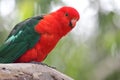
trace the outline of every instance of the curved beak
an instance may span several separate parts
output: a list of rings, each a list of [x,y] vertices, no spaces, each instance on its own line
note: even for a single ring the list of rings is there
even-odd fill
[[[77,19],[72,19],[69,24],[70,27],[72,28],[76,25]]]

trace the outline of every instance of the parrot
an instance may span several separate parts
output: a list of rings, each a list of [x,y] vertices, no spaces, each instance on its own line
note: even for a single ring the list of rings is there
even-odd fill
[[[80,17],[80,15],[78,11],[74,8],[69,6],[63,6],[57,10],[44,15],[40,15],[36,16],[26,19],[25,20],[21,22],[16,25],[15,26],[10,33],[4,42],[0,47],[0,63],[27,63],[32,61],[39,62],[40,62],[44,61],[48,54],[54,49],[56,45],[63,36],[64,36],[74,28]]]

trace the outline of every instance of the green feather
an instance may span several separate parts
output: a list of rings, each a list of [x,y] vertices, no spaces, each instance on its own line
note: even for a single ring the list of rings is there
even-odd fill
[[[40,37],[40,34],[36,33],[38,32],[35,32],[34,28],[38,22],[42,19],[44,18],[40,16],[38,16],[36,17],[30,18],[16,25],[9,35],[5,42],[0,48],[0,63],[8,63],[15,62],[16,58],[17,59],[25,52],[29,49],[31,48],[36,44]]]

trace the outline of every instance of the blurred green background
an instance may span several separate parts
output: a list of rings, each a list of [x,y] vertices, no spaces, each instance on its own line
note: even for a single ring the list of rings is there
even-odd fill
[[[47,64],[55,67],[60,71],[76,80],[120,80],[120,1],[118,0],[0,0],[0,44],[2,44],[7,36],[14,26],[14,25],[27,18],[38,15],[45,14],[46,14],[57,9],[62,6],[68,5],[69,6],[75,7],[79,12],[81,16],[81,18],[78,23],[76,27],[73,31],[63,38],[60,41],[57,45],[55,49],[49,55],[44,62],[44,63],[48,63]]]

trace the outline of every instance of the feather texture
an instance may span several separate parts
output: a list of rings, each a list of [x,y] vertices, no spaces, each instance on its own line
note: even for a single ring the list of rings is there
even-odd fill
[[[0,63],[6,63],[13,62],[18,58],[26,51],[34,46],[35,43],[37,43],[40,37],[40,34],[36,33],[38,32],[35,32],[34,28],[37,23],[42,19],[44,18],[42,16],[38,16],[36,17],[30,18],[16,25],[9,35],[7,39],[6,39],[4,44],[0,47]]]
[[[0,48],[0,63],[20,62],[28,62],[33,61],[42,62],[50,52],[56,45],[60,39],[64,36],[75,27],[76,23],[79,19],[80,18],[79,14],[75,9],[71,7],[66,7],[66,6],[61,8],[56,11],[46,15],[44,15],[44,17],[39,16],[30,18],[18,24],[17,24],[8,37],[5,42]]]

